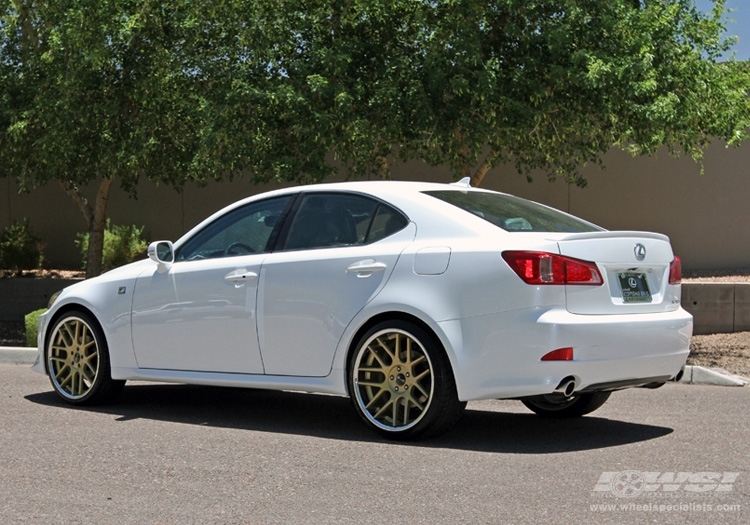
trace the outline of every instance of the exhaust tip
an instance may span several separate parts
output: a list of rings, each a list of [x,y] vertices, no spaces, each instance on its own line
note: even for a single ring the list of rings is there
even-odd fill
[[[685,371],[684,366],[673,379],[674,382],[679,382],[683,376]]]
[[[576,383],[574,377],[567,377],[560,382],[558,386],[554,390],[554,392],[562,394],[567,397],[572,396],[575,391],[576,387]]]

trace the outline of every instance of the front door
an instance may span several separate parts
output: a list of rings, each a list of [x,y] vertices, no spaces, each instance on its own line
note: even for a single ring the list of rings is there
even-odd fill
[[[175,260],[163,274],[156,269],[140,275],[135,286],[132,314],[133,343],[138,367],[151,369],[262,374],[264,370],[258,343],[256,305],[260,267],[273,243],[284,213],[293,197],[286,196],[258,201],[232,210],[218,217],[177,247]]]

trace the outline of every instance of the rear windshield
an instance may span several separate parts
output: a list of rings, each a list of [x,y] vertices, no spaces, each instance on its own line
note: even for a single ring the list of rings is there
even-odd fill
[[[509,232],[567,232],[571,233],[582,232],[602,231],[602,228],[557,210],[520,198],[509,195],[489,192],[440,190],[441,191],[427,191],[426,194],[444,201],[475,215]]]

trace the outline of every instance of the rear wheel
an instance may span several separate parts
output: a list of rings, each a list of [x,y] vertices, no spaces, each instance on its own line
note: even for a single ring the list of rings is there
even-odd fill
[[[112,380],[108,348],[104,336],[97,322],[87,313],[80,311],[70,311],[61,316],[55,323],[48,339],[46,353],[48,374],[55,392],[67,402],[80,405],[102,403],[110,400],[118,394],[124,385],[125,381]]]
[[[596,392],[577,394],[567,397],[562,394],[553,394],[530,397],[521,400],[525,406],[540,416],[552,418],[571,418],[583,416],[594,411],[603,405],[607,400],[612,392]]]
[[[379,323],[364,335],[351,356],[348,376],[349,390],[356,411],[368,426],[385,437],[402,440],[428,437],[442,433],[458,421],[466,405],[458,400],[455,382],[450,366],[442,348],[432,335],[413,323],[405,321],[396,320]]]

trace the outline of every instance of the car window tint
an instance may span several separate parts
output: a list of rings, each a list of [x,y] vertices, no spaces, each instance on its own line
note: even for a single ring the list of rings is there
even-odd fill
[[[378,208],[371,225],[366,239],[366,243],[376,242],[404,228],[408,224],[408,220],[398,211],[382,203]]]
[[[360,195],[337,193],[314,193],[305,195],[291,225],[284,248],[289,250],[358,245],[369,243],[385,236],[383,232],[387,231],[385,227],[390,217],[396,215],[401,218],[401,222],[391,226],[392,233],[403,227],[407,221],[397,211],[376,200]],[[373,226],[376,222],[372,219],[377,219],[381,233],[378,239]]]
[[[229,212],[216,220],[198,233],[180,248],[175,259],[179,261],[245,255],[252,253],[259,253],[267,251],[269,240],[285,208],[291,197],[281,197],[250,204]]]
[[[593,224],[560,211],[520,198],[505,194],[476,191],[463,191],[441,190],[424,192],[427,194],[444,201],[482,218],[503,229],[510,232],[579,232],[602,231],[603,229]]]

